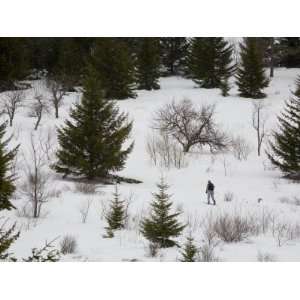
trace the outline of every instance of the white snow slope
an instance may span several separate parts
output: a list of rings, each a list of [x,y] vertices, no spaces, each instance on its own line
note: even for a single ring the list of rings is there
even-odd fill
[[[269,230],[264,234],[249,237],[241,242],[228,244],[220,241],[213,251],[220,261],[256,261],[258,253],[269,254],[275,261],[300,261],[300,240],[282,238],[282,245],[278,246],[278,225],[295,226],[299,221],[300,206],[294,197],[300,197],[300,185],[280,178],[280,171],[271,168],[264,152],[258,157],[256,151],[256,134],[252,126],[252,100],[238,97],[236,85],[230,92],[230,96],[225,98],[220,95],[220,91],[215,89],[209,90],[197,88],[191,80],[175,77],[161,79],[161,89],[156,91],[138,91],[138,98],[117,102],[121,110],[128,112],[134,124],[131,138],[135,141],[135,146],[121,175],[142,180],[143,184],[120,184],[119,190],[123,197],[132,197],[129,209],[130,218],[128,228],[116,233],[113,239],[103,238],[106,224],[103,215],[103,209],[111,198],[114,187],[109,185],[97,185],[97,193],[88,195],[76,192],[74,182],[63,179],[49,169],[49,188],[62,192],[44,205],[41,218],[36,221],[25,217],[16,211],[1,212],[1,216],[8,217],[11,223],[16,221],[21,230],[21,236],[10,249],[19,258],[29,256],[32,247],[41,247],[44,243],[58,237],[54,244],[59,248],[59,241],[67,234],[75,236],[79,245],[76,253],[61,257],[63,261],[125,261],[135,259],[141,261],[175,261],[181,256],[177,247],[161,250],[156,258],[150,258],[147,254],[147,242],[139,232],[138,222],[147,211],[159,178],[163,173],[169,185],[175,210],[183,210],[181,220],[190,224],[178,241],[181,245],[190,231],[199,246],[203,245],[202,222],[210,213],[214,216],[222,213],[254,215],[261,220],[267,215],[271,216]],[[178,101],[188,97],[196,106],[205,103],[216,103],[216,121],[229,133],[236,136],[241,135],[252,145],[253,150],[247,161],[238,161],[231,153],[212,155],[207,151],[188,154],[189,165],[185,168],[168,170],[153,166],[150,162],[145,147],[147,134],[151,133],[150,126],[154,111],[172,100]],[[29,161],[30,135],[33,131],[34,120],[28,116],[28,109],[24,106],[17,113],[13,128],[7,134],[14,134],[12,144],[21,143],[18,164],[18,191],[12,202],[20,211],[28,201],[20,188],[24,180],[25,160]],[[266,90],[267,96],[266,100],[268,117],[267,129],[275,129],[277,125],[276,118],[294,86],[294,81],[300,69],[276,69],[274,78]],[[34,137],[45,136],[47,132],[55,132],[55,127],[62,124],[67,117],[72,104],[80,99],[80,94],[73,93],[65,97],[64,104],[60,109],[60,120],[55,120],[53,111],[43,119],[40,127]],[[217,206],[206,205],[205,187],[208,179],[212,180],[216,187]],[[86,223],[82,223],[79,210],[89,200],[93,201]],[[224,202],[224,195],[230,191],[235,195],[231,202]],[[26,103],[31,101],[33,96],[32,92],[27,92]],[[228,171],[225,175],[224,162]],[[258,198],[264,199],[258,204]]]

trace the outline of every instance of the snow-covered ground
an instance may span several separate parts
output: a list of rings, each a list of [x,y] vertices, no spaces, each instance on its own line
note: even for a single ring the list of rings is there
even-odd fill
[[[31,248],[43,246],[44,242],[59,237],[55,244],[59,246],[59,239],[68,234],[75,236],[78,243],[77,253],[61,258],[67,261],[117,261],[137,259],[143,261],[173,261],[180,257],[179,249],[175,248],[161,250],[157,258],[147,257],[147,242],[139,232],[138,222],[142,216],[146,214],[152,197],[151,193],[156,191],[156,184],[162,174],[169,184],[175,209],[183,211],[182,222],[190,221],[191,226],[187,227],[183,235],[177,240],[182,244],[190,231],[200,247],[203,243],[201,223],[209,214],[215,215],[226,212],[238,214],[255,215],[258,219],[269,214],[275,225],[280,223],[294,225],[299,222],[300,206],[294,201],[294,197],[300,197],[300,185],[280,178],[280,173],[276,170],[272,170],[264,152],[259,158],[256,153],[256,134],[252,126],[252,100],[238,97],[235,85],[231,90],[229,97],[222,97],[219,90],[209,90],[197,88],[191,80],[175,77],[161,79],[161,89],[156,91],[139,91],[137,98],[118,102],[121,110],[126,111],[134,122],[132,137],[135,142],[135,146],[121,175],[142,180],[142,184],[121,184],[118,189],[123,197],[131,197],[129,228],[116,233],[113,239],[103,238],[106,224],[103,215],[103,209],[111,197],[114,187],[109,185],[97,185],[97,193],[90,195],[77,193],[73,182],[63,179],[49,170],[50,187],[62,193],[50,199],[43,208],[43,217],[35,221],[22,217],[15,211],[1,212],[2,216],[9,217],[11,222],[16,221],[21,229],[21,236],[10,249],[18,257],[28,257]],[[174,100],[178,101],[188,97],[196,106],[205,103],[216,103],[216,121],[229,133],[236,136],[241,134],[252,146],[253,150],[247,161],[239,161],[230,153],[212,156],[208,151],[188,154],[189,165],[185,168],[168,170],[153,166],[150,162],[145,146],[154,112],[163,105]],[[220,242],[214,250],[220,261],[256,261],[258,253],[269,253],[276,261],[300,261],[300,240],[295,239],[285,242],[279,247],[271,229],[267,233],[250,237],[243,242],[228,244]],[[294,87],[294,81],[300,69],[276,69],[274,78],[266,90],[268,96],[265,100],[268,119],[266,127],[270,130],[276,128],[277,116]],[[30,135],[33,131],[34,120],[28,116],[28,110],[25,106],[18,111],[13,128],[8,130],[8,134],[15,134],[12,143],[21,143],[18,166],[19,177],[17,183],[19,188],[24,178],[25,156],[29,160]],[[55,120],[53,112],[44,118],[38,131],[34,133],[36,137],[45,136],[48,131],[55,132],[55,127],[62,124],[67,117],[72,104],[80,99],[80,94],[73,93],[65,97],[64,104],[60,109],[60,120]],[[205,190],[208,178],[216,185],[216,206],[207,206]],[[82,223],[79,210],[89,200],[93,201],[86,223]],[[19,191],[13,201],[17,208],[21,209],[27,201],[25,196]],[[231,202],[224,202],[224,194],[231,191],[235,196]],[[26,99],[29,104],[32,94],[28,93]]]

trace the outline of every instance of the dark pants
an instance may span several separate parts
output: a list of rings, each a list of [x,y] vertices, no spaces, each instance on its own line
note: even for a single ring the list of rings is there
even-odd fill
[[[209,205],[210,203],[210,197],[213,201],[213,204],[216,205],[216,202],[214,196],[214,191],[212,190],[208,190],[207,193],[207,200]]]

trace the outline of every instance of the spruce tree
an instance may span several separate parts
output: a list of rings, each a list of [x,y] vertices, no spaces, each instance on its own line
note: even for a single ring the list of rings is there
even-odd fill
[[[6,149],[8,143],[11,139],[3,140],[7,123],[3,123],[0,127],[0,210],[10,210],[14,207],[10,201],[11,196],[15,190],[15,187],[13,181],[13,175],[9,174],[11,163],[17,153],[18,147],[17,147],[10,151]],[[11,245],[19,236],[19,232],[15,231],[16,227],[16,223],[8,229],[5,229],[6,221],[0,227],[0,260],[5,260],[9,259],[13,260],[7,251]]]
[[[153,194],[154,198],[151,204],[151,212],[149,218],[144,218],[141,224],[141,232],[147,240],[148,239],[151,243],[155,243],[164,248],[171,247],[178,244],[170,238],[175,237],[180,235],[185,226],[180,224],[177,219],[177,218],[180,213],[175,213],[171,214],[170,212],[172,204],[170,200],[170,195],[167,194],[168,185],[164,181],[162,177],[160,182],[157,186],[159,191]]]
[[[162,62],[166,70],[165,74],[173,76],[178,75],[183,71],[187,54],[188,45],[187,38],[183,37],[162,37],[161,40],[161,49]]]
[[[20,80],[24,79],[28,72],[27,50],[25,46],[24,39],[17,37],[0,37],[0,92],[7,90],[11,90],[16,88],[14,82]]]
[[[294,92],[292,97],[286,102],[286,106],[280,117],[278,117],[279,125],[279,130],[273,134],[274,141],[270,143],[271,152],[266,152],[272,164],[277,167],[289,178],[300,180],[300,94],[299,96],[300,84],[298,77],[296,91]]]
[[[141,38],[140,45],[140,49],[137,58],[137,80],[139,89],[152,90],[156,90],[160,88],[158,81],[160,76],[160,49],[159,38]]]
[[[4,229],[5,223],[4,221],[4,224],[1,225],[0,230],[0,261],[3,260],[16,260],[12,257],[11,257],[10,253],[7,252],[10,247],[18,238],[20,234],[19,232],[16,232],[16,224],[13,225],[13,226],[6,230]]]
[[[132,126],[132,122],[128,122],[128,117],[125,113],[120,113],[118,108],[114,102],[104,98],[101,84],[94,69],[90,67],[84,82],[84,91],[81,103],[75,105],[70,114],[71,120],[67,120],[64,127],[58,129],[58,139],[60,147],[57,153],[57,161],[53,168],[58,172],[66,175],[84,176],[91,181],[97,177],[104,178],[108,176],[111,171],[118,171],[123,169],[127,157],[133,147],[133,142],[127,149],[122,149],[123,144],[130,134]]]
[[[101,38],[97,39],[95,48],[91,60],[92,64],[97,71],[107,98],[110,99],[120,100],[128,98],[135,98],[136,96],[134,91],[135,85],[135,74],[133,58],[129,52],[127,43],[118,38]]]
[[[9,210],[15,207],[10,203],[10,199],[15,190],[15,187],[13,181],[13,175],[9,173],[11,168],[11,164],[15,157],[18,149],[18,147],[11,150],[7,150],[7,146],[11,138],[4,140],[4,136],[6,131],[7,123],[0,124],[0,211],[5,209]]]
[[[206,88],[219,88],[224,87],[225,83],[228,87],[228,80],[233,74],[235,70],[235,66],[232,61],[233,48],[224,38],[214,37],[207,38],[193,38],[189,49],[188,60],[189,71],[193,80],[201,87]]]
[[[183,251],[181,252],[182,256],[183,257],[179,260],[182,262],[196,262],[197,260],[198,249],[197,248],[194,243],[194,240],[190,234],[189,238],[188,236],[186,242],[184,245]]]
[[[118,191],[117,184],[115,187],[115,191],[113,195],[113,199],[110,204],[110,208],[108,213],[106,216],[106,220],[109,226],[105,229],[107,229],[108,233],[112,232],[115,230],[123,229],[125,225],[126,215],[126,210],[125,201],[120,199],[120,195]]]
[[[236,74],[237,83],[241,97],[252,98],[256,99],[263,98],[267,96],[261,91],[269,85],[269,81],[265,74],[263,58],[263,52],[258,42],[257,38],[245,38],[243,43],[240,43],[240,55],[241,61]]]

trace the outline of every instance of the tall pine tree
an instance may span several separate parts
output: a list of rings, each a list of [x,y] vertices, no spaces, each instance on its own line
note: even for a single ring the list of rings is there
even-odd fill
[[[17,152],[18,146],[12,150],[7,150],[7,145],[10,139],[4,140],[5,130],[7,125],[8,124],[4,123],[0,125],[0,210],[10,210],[14,207],[10,201],[11,196],[15,190],[15,187],[13,181],[13,175],[9,174],[12,162]],[[11,245],[19,236],[19,232],[16,232],[16,223],[8,229],[5,228],[6,222],[0,225],[0,260],[6,260],[11,257],[7,251]]]
[[[299,78],[296,82],[297,86],[296,90],[291,98],[286,102],[286,106],[280,117],[278,117],[279,125],[279,130],[276,132],[274,132],[274,141],[270,143],[271,152],[266,152],[268,156],[273,165],[277,167],[288,177],[294,179],[300,180],[300,97],[299,93],[300,89],[300,83]]]
[[[160,88],[158,81],[160,76],[160,45],[159,38],[151,38],[147,37],[145,38],[141,38],[139,52],[137,58],[137,80],[139,89],[152,90],[152,89],[156,90]]]
[[[266,96],[263,92],[263,89],[269,85],[269,80],[265,74],[264,63],[264,55],[257,38],[244,38],[244,42],[240,44],[240,56],[241,60],[236,75],[237,83],[241,97],[252,98],[256,99],[263,98]]]
[[[7,150],[7,146],[11,138],[4,140],[4,136],[6,131],[7,123],[0,124],[0,210],[6,209],[9,210],[15,207],[10,203],[10,199],[15,190],[15,187],[13,181],[13,176],[10,172],[11,168],[11,164],[15,157],[17,153],[18,147],[11,150]]]
[[[233,47],[224,38],[218,37],[210,37],[206,38],[192,38],[187,61],[192,79],[201,87],[206,88],[220,88],[224,89],[224,86],[228,87],[228,80],[233,74],[235,70],[235,66],[232,61]]]
[[[114,102],[104,98],[101,84],[94,69],[90,67],[84,82],[84,91],[81,103],[75,105],[75,108],[71,109],[71,120],[67,120],[64,127],[58,129],[58,139],[60,147],[57,153],[57,162],[53,168],[58,172],[66,175],[84,176],[90,180],[99,177],[107,177],[111,171],[117,171],[123,169],[127,157],[133,147],[133,142],[127,149],[122,149],[123,144],[128,137],[132,127],[132,122],[128,122],[128,118],[126,114],[120,113],[118,108]]]
[[[183,71],[187,54],[188,45],[187,38],[183,37],[162,37],[161,40],[161,50],[162,62],[166,70],[165,74],[173,76],[184,72]]]
[[[134,91],[135,85],[135,74],[133,57],[129,52],[127,43],[119,38],[97,38],[96,44],[91,60],[92,65],[94,66],[102,83],[102,86],[105,92],[106,98],[110,99],[119,100],[137,97]]]
[[[0,37],[0,92],[6,90],[15,89],[15,85],[14,82],[20,80],[24,79],[28,72],[27,49],[23,38],[9,37],[11,38]]]
[[[175,213],[171,214],[170,212],[172,204],[170,200],[170,195],[167,194],[168,185],[164,182],[163,177],[160,182],[157,186],[159,191],[153,194],[154,198],[151,204],[152,209],[149,217],[144,219],[141,224],[141,231],[145,238],[149,240],[152,243],[157,243],[160,247],[165,248],[175,246],[176,242],[172,240],[172,237],[176,237],[180,235],[185,226],[180,224],[177,219],[177,218],[180,213]]]

